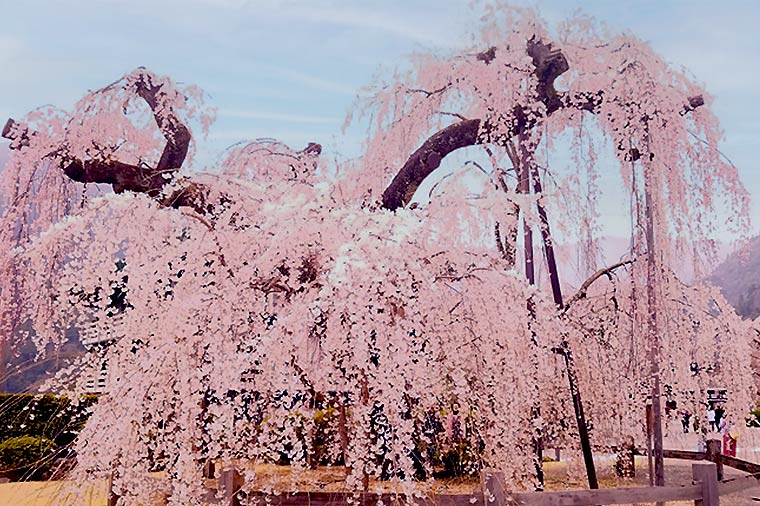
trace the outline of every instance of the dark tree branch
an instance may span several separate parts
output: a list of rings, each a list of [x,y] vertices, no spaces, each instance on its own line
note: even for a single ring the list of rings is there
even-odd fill
[[[127,190],[147,194],[153,197],[158,196],[170,178],[166,176],[180,169],[188,152],[191,135],[189,130],[179,118],[172,108],[160,109],[159,99],[162,86],[151,85],[143,74],[136,82],[136,92],[147,104],[153,113],[157,126],[166,140],[166,145],[156,167],[145,167],[129,164],[115,160],[83,160],[67,154],[64,146],[57,152],[61,157],[61,168],[68,177],[76,182],[111,184],[116,194]],[[29,145],[29,140],[36,134],[27,129],[19,130],[18,125],[13,119],[9,119],[2,131],[2,136],[12,141],[11,149],[19,149]]]
[[[31,132],[27,129],[18,130],[19,126],[12,118],[9,118],[3,128],[0,136],[11,141],[10,149],[19,149],[23,147],[29,146],[31,139],[35,133]]]
[[[623,266],[628,265],[633,263],[634,259],[628,259],[616,263],[612,265],[598,270],[584,282],[576,293],[566,301],[564,308],[566,310],[575,302],[586,297],[588,290],[593,283],[602,276],[611,274],[615,270]]]
[[[158,162],[155,167],[140,166],[109,159],[101,160],[97,159],[83,160],[68,154],[65,145],[58,149],[54,154],[60,158],[60,165],[65,174],[74,181],[85,183],[97,183],[110,184],[116,193],[127,191],[147,194],[155,198],[160,196],[165,185],[170,179],[169,175],[179,170],[185,161],[192,135],[189,130],[171,107],[161,107],[160,100],[162,85],[152,85],[144,74],[135,81],[136,92],[146,103],[152,111],[157,126],[166,140],[166,145]],[[27,129],[19,129],[19,125],[12,119],[8,119],[2,131],[2,137],[12,140],[11,149],[21,149],[30,145],[30,140],[36,133]],[[204,209],[194,206],[195,199],[187,199],[191,192],[196,197],[197,184],[193,191],[173,195],[169,202],[175,207],[188,205],[203,214]]]
[[[134,84],[136,92],[146,103],[152,111],[157,126],[166,140],[166,144],[159,160],[155,167],[133,165],[116,160],[80,159],[67,154],[65,144],[52,154],[58,157],[62,171],[73,181],[84,183],[96,183],[109,184],[117,194],[126,191],[146,194],[159,200],[163,206],[176,208],[189,207],[202,215],[210,211],[211,207],[207,201],[207,189],[199,184],[190,182],[166,196],[163,191],[172,174],[180,169],[186,157],[192,136],[189,130],[171,107],[162,107],[160,101],[162,90],[160,85],[154,85],[148,80],[146,75],[141,75]],[[17,150],[29,146],[36,132],[23,128],[12,119],[8,119],[2,130],[2,137],[11,140],[10,148]],[[321,145],[310,142],[300,154],[313,157],[321,153]]]
[[[164,187],[170,178],[163,175],[175,173],[179,168],[187,153],[188,136],[189,132],[183,124],[176,131],[181,142],[177,143],[175,137],[168,141],[157,168],[133,165],[115,160],[83,160],[64,154],[59,154],[61,169],[71,180],[82,183],[98,183],[111,185],[115,193],[127,191],[146,194],[154,198],[160,198]],[[192,183],[166,197],[162,198],[161,203],[169,208],[190,207],[200,214],[205,214],[206,208],[203,188],[197,184]],[[37,133],[27,129],[17,130],[18,123],[9,118],[2,132],[2,137],[11,140],[10,148],[16,150],[29,146],[30,140]],[[162,164],[177,163],[179,162],[180,166],[158,169]]]
[[[408,203],[423,180],[439,166],[442,159],[451,152],[463,147],[487,142],[489,132],[494,130],[494,126],[487,120],[473,119],[459,122],[443,129],[426,140],[420,148],[413,153],[385,191],[382,198],[383,206],[389,209],[401,208]],[[563,106],[563,100],[554,88],[554,80],[570,68],[561,51],[552,49],[551,45],[531,39],[527,46],[527,51],[533,60],[536,75],[539,83],[537,91],[540,99],[545,105],[548,115]],[[509,132],[510,137],[526,131],[535,125],[536,119],[529,119],[523,107],[517,106],[513,111],[513,116]],[[489,64],[495,59],[496,48],[492,48],[475,56],[477,60]]]
[[[449,126],[438,132],[425,141],[421,147],[412,154],[404,166],[397,174],[382,196],[383,206],[389,209],[395,209],[408,203],[423,180],[439,166],[442,159],[450,153],[460,148],[477,144],[481,120],[475,119],[460,122]]]
[[[157,125],[167,142],[161,157],[156,168],[157,171],[178,170],[182,166],[187,154],[192,136],[188,128],[178,117],[173,109],[169,108],[168,113],[158,114],[158,97],[161,87],[150,84],[143,74],[136,84],[137,94],[147,103],[153,113]]]
[[[163,191],[172,174],[179,170],[187,154],[191,135],[188,129],[171,109],[165,114],[158,114],[159,103],[157,98],[160,93],[160,86],[153,86],[141,80],[136,83],[138,96],[144,99],[153,112],[158,127],[167,141],[161,157],[155,168],[128,164],[115,160],[83,160],[67,155],[63,147],[53,154],[60,157],[62,170],[73,181],[84,183],[97,183],[110,184],[116,193],[127,191],[146,194],[159,200],[163,206],[175,208],[190,207],[201,215],[211,211],[212,207],[207,200],[208,189],[199,183],[189,182],[166,196]],[[31,138],[35,136],[36,132],[19,128],[19,124],[12,119],[8,119],[1,133],[3,137],[12,141],[9,148],[17,150],[29,146]],[[322,145],[311,142],[296,156],[316,157],[322,152]]]
[[[569,70],[569,65],[565,57],[560,50],[552,48],[551,44],[548,44],[532,39],[528,41],[527,52],[532,59],[535,69],[534,73],[538,79],[537,90],[539,98],[547,106],[547,115],[557,110],[562,106],[560,97],[554,87],[554,81],[561,75]]]
[[[131,165],[115,160],[82,160],[64,155],[61,165],[62,169],[67,176],[74,181],[85,183],[102,183],[112,185],[114,193],[121,193],[126,190],[145,193],[153,197],[157,196],[163,187],[164,181],[160,173],[150,168]]]
[[[497,130],[491,120],[487,118],[464,120],[449,126],[432,135],[409,158],[383,193],[382,200],[383,207],[393,210],[408,204],[423,180],[439,167],[442,159],[453,151],[464,147],[490,142],[489,133]],[[554,85],[556,79],[569,70],[569,64],[560,50],[552,48],[552,44],[533,39],[527,43],[527,52],[532,58],[538,83],[536,89],[539,100],[544,104],[546,117],[563,108],[569,108],[596,113],[603,101],[604,91],[588,92],[570,95],[557,92]],[[539,120],[536,115],[528,116],[524,105],[518,105],[513,109],[507,134],[511,137],[524,133],[535,126]],[[488,50],[475,55],[476,60],[489,64],[495,59],[497,49],[491,46]],[[703,96],[688,97],[688,103],[684,107],[683,114],[687,113],[704,104]],[[642,155],[634,148],[627,154],[627,158],[637,161]]]

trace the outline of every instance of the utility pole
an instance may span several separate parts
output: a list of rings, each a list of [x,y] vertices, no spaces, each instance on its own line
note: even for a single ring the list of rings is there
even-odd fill
[[[650,347],[649,354],[651,368],[652,388],[652,407],[654,450],[655,486],[665,486],[663,451],[663,440],[661,408],[660,359],[660,343],[657,320],[657,289],[658,283],[655,244],[654,204],[652,197],[653,174],[651,164],[652,158],[649,147],[649,136],[648,131],[645,138],[645,155],[641,157],[644,176],[644,185],[645,207],[647,257],[646,279],[647,285],[647,308],[648,324],[647,329]]]

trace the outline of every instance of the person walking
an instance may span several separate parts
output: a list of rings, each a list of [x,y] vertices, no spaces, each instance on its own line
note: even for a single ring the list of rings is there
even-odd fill
[[[681,413],[681,420],[683,431],[683,433],[688,433],[689,431],[690,422],[692,414],[687,410],[683,410]]]
[[[712,405],[710,405],[707,410],[707,419],[710,426],[710,430],[714,433],[717,429],[716,422],[716,414],[715,410]]]

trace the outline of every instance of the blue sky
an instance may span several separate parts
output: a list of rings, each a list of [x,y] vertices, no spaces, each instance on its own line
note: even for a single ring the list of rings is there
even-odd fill
[[[299,149],[309,141],[321,142],[329,153],[357,154],[360,139],[353,134],[343,137],[340,128],[359,88],[371,82],[374,75],[386,73],[412,51],[457,47],[478,19],[468,0],[408,1],[239,0],[48,0],[0,0],[0,118],[18,117],[34,107],[48,103],[67,108],[87,90],[100,87],[139,65],[182,81],[199,85],[211,95],[211,101],[220,111],[209,139],[200,145],[202,158],[208,160],[235,141],[273,136]],[[558,21],[579,9],[608,24],[611,29],[629,31],[651,43],[669,62],[686,66],[716,98],[714,107],[727,134],[722,150],[734,161],[754,199],[754,214],[760,219],[760,173],[758,165],[760,129],[760,36],[755,25],[760,16],[760,1],[530,1],[548,21]]]

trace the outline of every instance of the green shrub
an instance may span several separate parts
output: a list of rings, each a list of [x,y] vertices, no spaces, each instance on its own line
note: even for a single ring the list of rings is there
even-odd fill
[[[43,473],[48,469],[52,455],[55,451],[55,445],[53,441],[44,437],[26,436],[19,436],[0,442],[0,471],[15,478],[22,476],[32,477]]]
[[[310,465],[314,466],[321,465],[332,465],[342,461],[342,455],[334,455],[336,449],[340,447],[339,420],[339,410],[330,406],[326,408],[317,410],[313,415],[314,431],[314,437],[311,450],[309,457]]]
[[[760,427],[760,408],[756,408],[750,412],[750,416],[747,420],[747,426],[752,427]]]
[[[97,397],[93,395],[87,395],[77,404],[72,403],[67,397],[48,394],[0,394],[0,442],[5,440],[22,436],[44,437],[55,442],[57,446],[64,446],[70,443],[82,429],[89,415],[91,406],[96,402]]]

